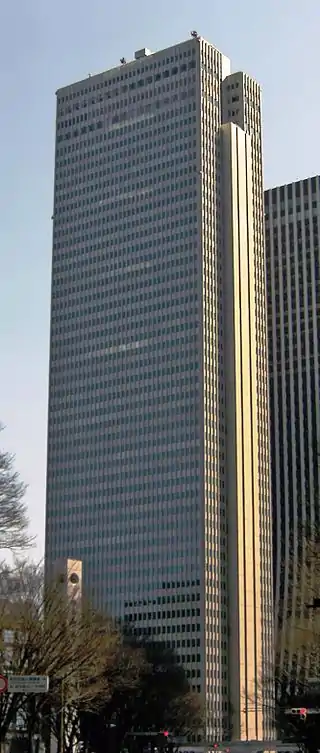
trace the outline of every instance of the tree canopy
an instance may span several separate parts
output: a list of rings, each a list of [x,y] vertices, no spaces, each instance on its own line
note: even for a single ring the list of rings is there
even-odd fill
[[[111,748],[120,751],[124,744],[127,749],[134,749],[134,739],[139,738],[139,734],[156,733],[166,730],[173,736],[186,737],[201,733],[203,725],[203,708],[199,694],[192,691],[183,668],[177,661],[177,657],[173,650],[160,643],[147,642],[142,643],[127,635],[126,644],[131,651],[143,650],[144,662],[141,666],[139,681],[134,690],[129,686],[121,689],[116,685],[112,694],[99,711],[93,724],[84,717],[84,726],[89,721],[85,734],[89,749],[99,753]]]

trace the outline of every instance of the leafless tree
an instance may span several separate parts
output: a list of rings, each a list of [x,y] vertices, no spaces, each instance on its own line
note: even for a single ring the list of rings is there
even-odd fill
[[[14,468],[14,456],[0,449],[0,550],[15,550],[28,548],[33,542],[33,538],[29,535],[28,528],[29,523],[25,498],[26,486],[21,480],[19,474]],[[0,424],[0,433],[3,428]]]
[[[25,726],[30,736],[36,731],[47,740],[51,734],[57,738],[59,750],[71,750],[80,736],[79,721],[81,712],[97,712],[101,703],[113,694],[115,685],[132,686],[137,682],[143,661],[142,652],[130,652],[125,645],[122,635],[111,620],[99,614],[88,606],[66,595],[60,580],[45,586],[42,567],[24,562],[16,562],[13,570],[2,564],[0,570],[0,666],[3,674],[28,675],[44,675],[49,677],[49,693],[35,697],[6,693],[0,696],[0,743],[4,741],[18,714],[25,722]],[[121,665],[123,674],[118,673]]]

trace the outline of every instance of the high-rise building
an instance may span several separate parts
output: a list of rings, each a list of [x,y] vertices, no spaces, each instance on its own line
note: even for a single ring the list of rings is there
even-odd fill
[[[274,512],[274,577],[276,624],[278,631],[277,643],[280,649],[280,665],[287,670],[292,669],[296,641],[288,633],[287,615],[295,613],[297,621],[304,614],[305,604],[308,599],[307,580],[303,575],[303,565],[308,538],[319,528],[320,520],[319,482],[320,478],[320,389],[319,366],[320,340],[320,247],[319,243],[320,221],[320,176],[288,184],[265,191],[266,242],[267,260],[269,339],[272,469],[272,485]]]
[[[261,738],[270,734],[269,697],[262,679],[272,660],[273,626],[271,529],[269,471],[269,436],[260,88],[246,73],[230,74],[229,60],[194,32],[189,40],[153,54],[142,48],[131,61],[57,91],[57,103],[51,321],[46,535],[47,566],[66,556],[83,562],[84,587],[98,606],[129,621],[135,631],[171,644],[186,669],[192,686],[205,697],[208,740],[227,738]]]

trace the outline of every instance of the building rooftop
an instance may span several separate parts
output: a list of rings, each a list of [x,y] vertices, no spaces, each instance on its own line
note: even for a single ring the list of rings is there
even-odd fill
[[[141,48],[136,51],[133,58],[129,59],[122,57],[117,65],[99,72],[93,73],[94,74],[88,73],[87,77],[79,80],[68,85],[61,87],[56,91],[56,95],[59,95],[63,91],[72,89],[72,88],[89,81],[92,78],[110,73],[122,72],[125,67],[133,65],[145,58],[152,58],[155,56],[167,53],[169,54],[171,50],[175,49],[183,45],[188,45],[204,39],[197,32],[191,31],[190,38],[174,44],[166,48],[155,51],[152,51],[146,47]],[[206,42],[219,51],[211,42]]]

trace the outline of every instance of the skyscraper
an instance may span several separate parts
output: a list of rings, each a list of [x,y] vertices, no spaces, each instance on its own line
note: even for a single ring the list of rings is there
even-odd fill
[[[275,560],[274,573],[276,624],[278,628],[289,613],[302,616],[308,599],[307,584],[300,575],[305,554],[306,541],[320,522],[319,476],[320,418],[320,391],[319,368],[320,336],[320,252],[319,242],[320,220],[320,178],[317,176],[265,191],[265,199],[268,299],[272,457],[272,483],[274,511],[274,548]],[[281,665],[291,670],[295,642],[288,639],[287,626],[286,631],[279,629]]]
[[[57,115],[54,207],[47,487],[46,554],[48,566],[63,556],[82,560],[84,584],[95,604],[129,620],[136,632],[170,643],[185,666],[192,685],[206,701],[208,739],[261,737],[270,731],[261,674],[271,661],[273,632],[268,403],[260,86],[243,73],[230,75],[230,61],[194,32],[189,40],[152,55],[147,49],[137,51],[133,60],[57,91]]]

